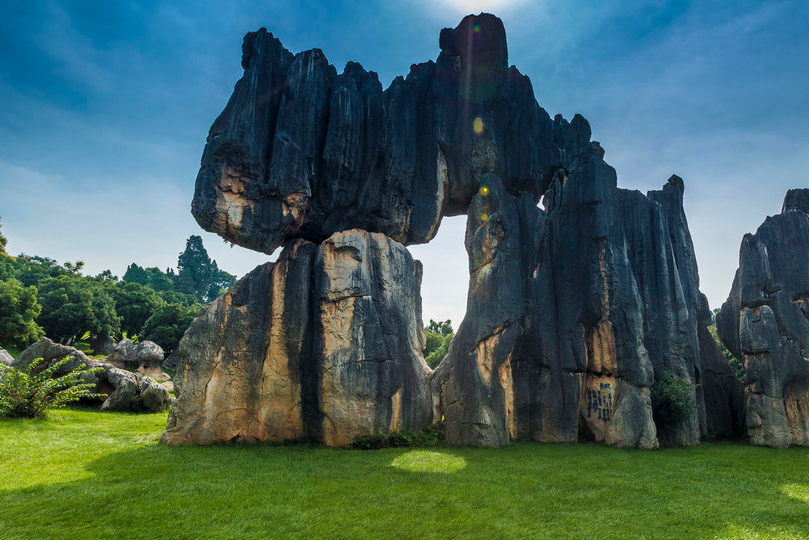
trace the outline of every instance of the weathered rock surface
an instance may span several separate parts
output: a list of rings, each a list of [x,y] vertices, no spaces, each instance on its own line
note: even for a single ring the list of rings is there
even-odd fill
[[[692,395],[697,413],[677,425],[655,427],[649,391],[653,381],[667,371],[692,384],[702,384],[699,335],[706,332],[707,303],[699,292],[696,264],[682,206],[683,182],[674,176],[662,191],[647,194],[618,189],[615,172],[602,160],[603,152],[595,142],[590,152],[581,155],[570,171],[560,170],[546,196],[547,211],[538,210],[527,193],[516,199],[508,194],[496,176],[484,174],[480,181],[490,192],[476,196],[470,208],[466,239],[470,260],[470,290],[467,313],[444,362],[437,369],[432,383],[444,417],[447,440],[455,444],[500,446],[515,438],[571,443],[585,437],[624,447],[652,447],[661,442],[671,445],[696,444],[707,427],[701,386]]]
[[[96,385],[94,392],[106,395],[99,403],[101,410],[118,411],[145,411],[158,412],[166,409],[169,405],[170,397],[167,391],[152,379],[137,373],[133,373],[106,363],[90,360],[80,351],[72,347],[58,344],[46,338],[26,349],[16,358],[12,366],[17,369],[25,369],[37,358],[43,358],[39,368],[44,369],[67,356],[73,358],[55,374],[62,375],[84,364],[88,368],[101,367],[101,371],[84,376],[85,381]]]
[[[120,368],[131,370],[159,370],[161,364],[164,358],[164,353],[161,347],[155,343],[150,341],[145,341],[141,342],[136,345],[129,339],[123,339],[114,348],[106,361]]]
[[[723,342],[734,355],[744,361],[747,379],[747,432],[753,444],[770,446],[809,445],[809,212],[809,189],[798,189],[787,192],[781,214],[767,218],[754,234],[745,234],[740,248],[739,265],[729,297],[717,317],[717,331]]]
[[[0,362],[4,365],[11,366],[14,361],[14,359],[11,355],[11,354],[1,347],[0,348]]]
[[[357,436],[398,430],[420,430],[433,421],[428,369],[421,354],[424,344],[419,290],[421,271],[405,247],[381,234],[354,230],[334,234],[319,246],[299,239],[285,248],[277,262],[260,266],[239,281],[229,292],[204,309],[180,342],[178,370],[174,382],[178,397],[162,439],[166,443],[205,443],[230,440],[269,441],[312,439],[336,446],[348,445]]]
[[[530,80],[509,65],[503,22],[491,15],[467,16],[456,29],[443,29],[440,39],[441,52],[436,61],[413,65],[407,78],[397,77],[384,92],[376,74],[350,61],[339,76],[318,48],[292,55],[266,30],[246,34],[243,50],[244,75],[236,85],[231,99],[210,130],[197,180],[192,212],[201,226],[237,244],[269,253],[289,238],[304,238],[319,243],[337,231],[356,228],[382,233],[404,244],[428,242],[436,233],[442,216],[464,213],[477,188],[476,175],[488,172],[497,173],[511,194],[528,191],[537,201],[555,172],[589,143],[590,127],[578,114],[570,124],[559,116],[553,120],[536,102]]]
[[[500,19],[486,14],[466,17],[457,28],[442,30],[438,60],[412,66],[407,78],[397,77],[384,92],[375,74],[351,62],[339,76],[318,48],[292,56],[266,29],[246,35],[243,50],[244,75],[208,135],[191,210],[201,226],[243,246],[268,253],[285,245],[278,262],[257,268],[200,314],[181,342],[175,384],[179,396],[162,439],[167,443],[309,438],[340,446],[360,435],[419,429],[443,418],[448,442],[461,445],[503,446],[514,438],[564,443],[586,438],[624,447],[696,444],[704,434],[727,435],[738,425],[738,388],[724,378],[730,371],[707,330],[710,319],[705,297],[700,293],[696,262],[683,206],[683,181],[674,175],[662,190],[643,193],[617,188],[617,176],[582,116],[552,118],[536,103],[530,81],[509,65],[505,35]],[[443,215],[468,214],[466,241],[471,273],[467,313],[443,362],[432,375],[423,360],[419,286],[421,269],[401,244],[428,242],[436,233]],[[693,386],[694,414],[671,425],[655,426],[650,388],[668,372]],[[545,211],[536,205],[544,194]]]

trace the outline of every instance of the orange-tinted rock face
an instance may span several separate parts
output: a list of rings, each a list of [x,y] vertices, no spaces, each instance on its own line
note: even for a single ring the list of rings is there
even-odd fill
[[[381,234],[351,231],[338,233],[319,246],[300,240],[287,247],[277,263],[261,266],[240,281],[232,290],[209,305],[193,324],[181,343],[178,377],[180,393],[162,440],[168,443],[205,443],[234,440],[276,442],[312,438],[333,446],[346,446],[359,436],[400,430],[417,431],[432,423],[432,402],[429,390],[429,371],[420,352],[424,343],[419,300],[420,268],[404,247]]]

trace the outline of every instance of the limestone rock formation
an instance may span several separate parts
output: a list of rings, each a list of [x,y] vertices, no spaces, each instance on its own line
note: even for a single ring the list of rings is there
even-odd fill
[[[164,358],[164,353],[161,347],[155,343],[150,341],[145,341],[141,342],[136,345],[129,339],[122,339],[114,348],[106,361],[118,367],[129,370],[151,370],[158,369]]]
[[[553,120],[536,102],[530,80],[509,65],[503,22],[490,14],[466,17],[456,29],[442,30],[438,60],[414,65],[406,78],[397,77],[384,92],[375,74],[350,61],[339,76],[318,48],[291,55],[272,34],[263,29],[245,36],[242,60],[244,74],[226,107],[210,129],[197,181],[192,211],[200,226],[237,244],[269,253],[290,237],[320,242],[338,231],[354,228],[383,233],[403,244],[428,242],[436,233],[442,216],[463,213],[478,188],[477,175],[487,172],[498,174],[511,194],[528,191],[538,200],[557,168],[565,165],[589,142],[590,127],[578,114],[570,124],[559,116]]]
[[[346,445],[357,435],[419,429],[442,418],[451,444],[501,446],[514,439],[569,442],[588,438],[623,447],[696,444],[704,434],[724,435],[739,416],[727,365],[710,339],[707,301],[700,292],[696,262],[683,206],[683,181],[674,175],[662,190],[646,194],[617,188],[617,177],[583,117],[552,119],[536,102],[530,81],[508,62],[505,31],[499,18],[485,14],[465,17],[458,27],[441,31],[437,61],[418,64],[383,91],[376,75],[351,61],[339,75],[318,48],[293,55],[266,29],[246,35],[242,58],[244,73],[227,105],[209,131],[191,210],[200,225],[232,242],[267,253],[285,245],[278,262],[259,267],[202,312],[180,342],[176,386],[179,396],[162,439],[167,443],[311,438],[332,445]],[[468,214],[466,241],[471,275],[466,316],[445,358],[433,374],[424,363],[419,283],[421,269],[402,245],[427,242],[434,236],[444,215]],[[694,413],[669,425],[655,425],[650,388],[668,372],[693,386]],[[720,394],[705,398],[705,387]]]
[[[85,381],[95,384],[94,393],[106,395],[98,403],[87,403],[108,411],[161,412],[169,406],[170,396],[166,390],[151,378],[124,370],[106,363],[94,361],[88,358],[80,351],[72,347],[58,344],[47,338],[45,338],[25,349],[16,359],[11,366],[17,369],[26,369],[35,359],[42,358],[39,368],[44,369],[67,356],[72,359],[55,374],[62,375],[84,364],[88,368],[101,367],[101,371],[85,376]]]
[[[381,234],[352,230],[334,234],[319,246],[300,239],[285,247],[277,262],[260,266],[239,281],[229,292],[205,308],[181,340],[175,388],[179,399],[172,409],[163,441],[204,443],[229,440],[272,441],[311,439],[337,446],[348,445],[356,436],[400,430],[417,431],[433,422],[428,369],[421,353],[424,346],[419,292],[421,269],[402,245]]]
[[[767,218],[754,234],[745,234],[740,249],[739,264],[728,300],[723,305],[717,319],[717,331],[723,342],[737,358],[743,359],[747,378],[747,432],[753,444],[770,446],[809,445],[809,189],[798,189],[787,192],[781,213]]]

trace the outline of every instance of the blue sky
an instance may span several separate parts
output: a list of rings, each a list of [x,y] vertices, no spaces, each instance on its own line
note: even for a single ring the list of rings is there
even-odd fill
[[[778,212],[786,189],[809,185],[809,2],[798,0],[764,2],[703,0],[698,2],[545,0],[286,1],[171,2],[29,1],[5,5],[0,28],[0,211],[10,253],[44,254],[60,261],[82,259],[91,274],[108,268],[120,276],[129,262],[162,267],[174,266],[187,236],[201,233],[211,254],[225,270],[241,276],[267,257],[227,245],[213,235],[202,233],[189,213],[193,186],[208,127],[224,106],[240,73],[241,39],[246,32],[265,26],[295,52],[319,46],[339,71],[351,59],[378,73],[384,86],[414,63],[437,57],[439,29],[457,24],[465,13],[489,10],[505,20],[511,62],[532,79],[538,102],[551,114],[584,114],[607,153],[605,159],[617,169],[622,187],[657,190],[673,172],[686,179],[686,209],[697,254],[703,289],[714,308],[726,298],[737,263],[740,237],[755,230],[765,217]],[[463,243],[464,218],[447,219],[433,244],[410,248],[425,264],[424,317],[462,319],[468,274]]]

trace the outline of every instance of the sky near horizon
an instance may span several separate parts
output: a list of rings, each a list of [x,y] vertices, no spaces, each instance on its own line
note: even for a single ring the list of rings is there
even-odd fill
[[[466,13],[488,11],[504,19],[511,63],[531,79],[538,102],[551,114],[585,115],[606,152],[605,160],[617,169],[620,187],[643,190],[659,189],[674,172],[685,179],[685,207],[700,269],[701,287],[715,308],[727,297],[737,264],[740,240],[768,217],[779,212],[786,189],[809,186],[809,1],[729,2],[723,0],[590,2],[583,0],[414,0],[316,1],[142,2],[32,0],[6,5],[0,27],[0,210],[8,252],[47,256],[60,261],[84,259],[88,275],[109,269],[119,277],[131,261],[143,266],[174,267],[188,235],[200,234],[220,267],[240,277],[269,257],[227,244],[199,228],[189,213],[194,183],[208,128],[224,106],[241,72],[241,42],[245,33],[266,26],[293,52],[319,47],[339,71],[351,59],[378,73],[385,88],[396,75],[406,75],[411,64],[437,58],[439,30],[456,25]],[[434,242],[409,249],[424,264],[423,319],[452,319],[456,329],[463,316],[469,272],[463,242],[465,217],[446,218]]]

